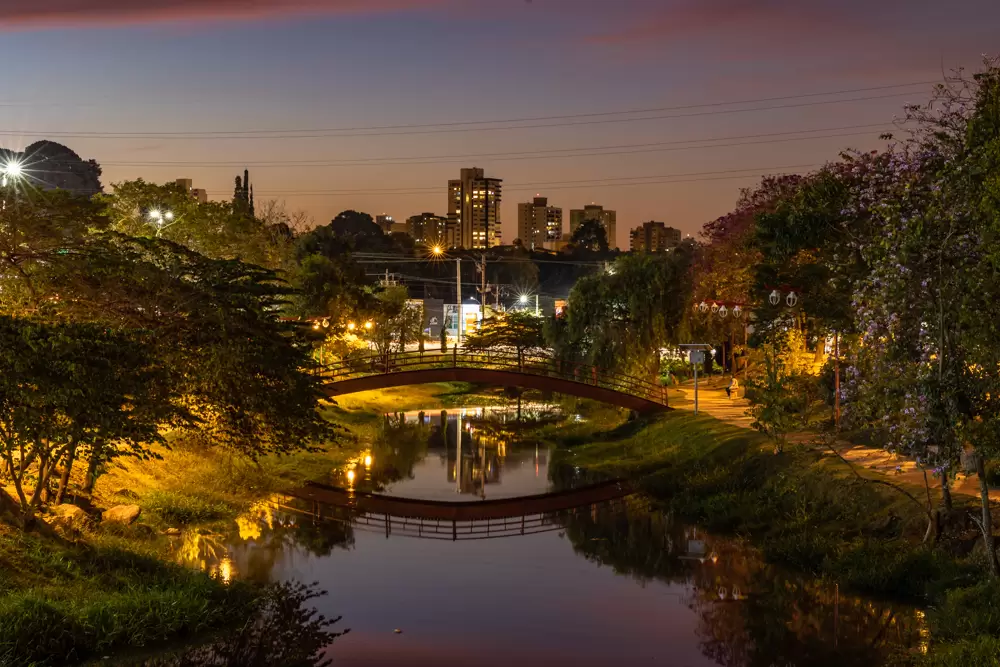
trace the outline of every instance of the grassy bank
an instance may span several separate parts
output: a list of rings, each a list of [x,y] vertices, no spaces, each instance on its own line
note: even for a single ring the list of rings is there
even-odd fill
[[[0,524],[0,667],[69,665],[117,652],[201,636],[210,631],[243,623],[262,591],[241,582],[227,582],[173,563],[174,538],[164,534],[169,527],[206,534],[225,529],[254,502],[312,479],[321,479],[366,448],[380,429],[383,412],[446,408],[475,398],[469,396],[470,386],[438,384],[370,392],[342,397],[327,407],[326,418],[343,429],[337,441],[309,451],[251,461],[188,437],[170,437],[170,447],[157,450],[159,457],[144,461],[120,460],[99,478],[91,501],[96,509],[135,503],[143,509],[138,523],[128,527],[92,525],[81,530],[68,532],[58,539],[37,534],[25,534]]]
[[[248,611],[257,594],[253,588],[240,584],[224,585],[204,574],[163,562],[155,550],[141,547],[140,540],[94,532],[84,541],[72,545],[0,528],[0,665],[12,667],[24,665],[66,665],[124,648],[148,646],[177,636],[193,635],[228,625]]]
[[[731,426],[710,417],[677,411],[649,421],[623,422],[612,410],[596,409],[585,422],[543,432],[546,437],[567,448],[557,459],[594,472],[632,478],[664,509],[715,532],[744,535],[759,546],[766,560],[835,581],[859,592],[927,605],[936,649],[925,659],[932,665],[996,666],[1000,655],[1000,586],[984,581],[986,574],[967,535],[950,534],[934,549],[920,544],[927,524],[925,509],[902,493],[860,478],[836,457],[805,446],[791,448],[776,456],[770,443],[756,432]],[[907,489],[917,498],[922,489]]]

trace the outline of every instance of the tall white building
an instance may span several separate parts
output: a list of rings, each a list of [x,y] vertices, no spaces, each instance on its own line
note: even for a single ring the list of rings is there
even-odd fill
[[[456,220],[457,246],[468,249],[488,248],[501,244],[500,215],[501,189],[502,179],[487,178],[482,168],[462,168],[459,179],[450,180],[448,186],[448,214]]]
[[[531,249],[545,247],[545,244],[551,244],[562,240],[563,222],[562,209],[549,205],[546,197],[536,196],[532,202],[518,203],[518,237],[526,247]]]

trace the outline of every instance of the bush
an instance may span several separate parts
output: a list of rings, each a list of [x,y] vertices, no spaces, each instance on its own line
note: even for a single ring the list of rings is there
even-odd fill
[[[993,636],[979,636],[972,640],[964,640],[958,643],[938,645],[925,658],[922,664],[928,667],[996,667],[1000,662],[1000,638]]]
[[[1000,637],[1000,582],[985,581],[971,587],[955,589],[949,591],[940,607],[932,611],[930,618],[934,637],[942,641],[954,641],[976,635],[988,635]]]
[[[175,492],[157,491],[149,494],[143,501],[144,508],[160,517],[166,522],[184,524],[212,521],[232,517],[239,513],[239,509],[228,503],[195,495]]]

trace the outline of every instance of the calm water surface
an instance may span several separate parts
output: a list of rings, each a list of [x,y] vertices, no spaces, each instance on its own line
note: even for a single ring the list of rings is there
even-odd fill
[[[343,618],[336,628],[351,630],[326,649],[326,656],[343,667],[468,665],[495,666],[573,665],[579,667],[616,665],[753,666],[880,665],[892,650],[919,650],[926,645],[921,612],[839,593],[835,587],[769,568],[737,540],[714,537],[650,509],[643,497],[634,497],[566,512],[547,521],[548,532],[491,539],[457,541],[408,537],[357,521],[344,509],[324,508],[324,520],[315,520],[307,503],[257,507],[225,536],[186,536],[178,549],[188,560],[226,576],[257,580],[315,582],[329,594],[311,601],[324,615]],[[347,467],[331,472],[330,484],[410,498],[472,502],[559,490],[588,483],[574,468],[556,463],[561,457],[523,436],[509,413],[471,410],[442,419],[438,411],[388,418],[380,440]]]

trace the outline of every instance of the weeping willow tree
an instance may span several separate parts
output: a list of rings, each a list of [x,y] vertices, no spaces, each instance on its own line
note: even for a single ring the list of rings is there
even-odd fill
[[[583,362],[607,369],[642,376],[656,375],[659,371],[660,349],[677,341],[680,325],[690,300],[692,286],[691,269],[696,245],[687,243],[666,253],[626,255],[622,257],[607,271],[581,279],[571,292],[565,319],[549,326],[547,331],[550,343],[560,358],[569,361]]]

